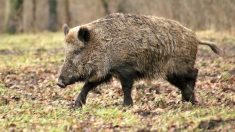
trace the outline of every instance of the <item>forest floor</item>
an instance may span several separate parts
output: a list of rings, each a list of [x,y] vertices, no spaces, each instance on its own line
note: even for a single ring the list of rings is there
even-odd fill
[[[122,94],[120,83],[115,79],[109,84],[100,86],[96,92],[91,92],[88,96],[87,104],[81,109],[73,110],[69,107],[74,98],[81,88],[83,83],[78,83],[63,90],[56,86],[59,69],[63,62],[64,54],[63,38],[62,33],[42,33],[38,34],[0,35],[0,131],[93,131],[112,131],[116,130],[125,131],[179,131],[183,130],[198,131],[210,130],[214,131],[231,131],[235,130],[235,37],[224,33],[206,31],[196,33],[201,38],[217,42],[219,47],[225,50],[228,56],[224,57],[218,57],[207,46],[200,46],[195,67],[199,68],[199,75],[195,90],[197,100],[199,104],[194,106],[189,103],[185,103],[181,102],[180,90],[162,80],[153,80],[150,84],[145,81],[140,81],[135,83],[133,91],[134,107],[122,107],[123,92]]]

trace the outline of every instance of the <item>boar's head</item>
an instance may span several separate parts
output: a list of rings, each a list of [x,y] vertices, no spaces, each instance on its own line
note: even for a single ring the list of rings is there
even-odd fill
[[[68,85],[73,84],[76,82],[81,81],[85,81],[87,77],[91,74],[92,71],[87,62],[86,58],[84,58],[83,51],[90,40],[90,32],[88,28],[86,27],[81,27],[79,26],[71,29],[65,24],[63,27],[65,38],[66,50],[66,57],[65,57],[63,65],[60,72],[57,85],[61,87],[61,88],[65,88]]]

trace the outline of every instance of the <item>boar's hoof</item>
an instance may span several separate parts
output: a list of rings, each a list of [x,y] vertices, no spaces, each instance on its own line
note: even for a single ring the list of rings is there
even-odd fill
[[[125,101],[123,102],[123,106],[126,106],[124,107],[128,106],[126,107],[133,106],[133,101],[131,100],[127,101]]]
[[[82,108],[83,104],[81,101],[76,100],[73,104],[72,107],[72,108],[77,109],[78,108]]]
[[[71,109],[75,109],[73,110],[77,109],[82,108],[82,105],[80,104],[71,103],[69,108]]]

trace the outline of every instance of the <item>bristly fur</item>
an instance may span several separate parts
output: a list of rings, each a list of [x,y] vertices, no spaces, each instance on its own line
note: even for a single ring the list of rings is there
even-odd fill
[[[128,65],[145,77],[150,78],[161,77],[165,77],[166,72],[173,72],[180,73],[185,72],[185,69],[191,69],[194,65],[196,57],[197,50],[197,46],[199,42],[195,35],[195,33],[179,24],[178,22],[162,18],[155,17],[151,16],[141,16],[126,14],[111,14],[104,18],[88,24],[80,26],[82,27],[86,27],[92,32],[91,36],[94,36],[87,47],[86,55],[85,58],[92,56],[92,60],[94,65],[100,65],[95,68],[100,75],[97,74],[97,79],[106,75],[109,71],[124,65]]]

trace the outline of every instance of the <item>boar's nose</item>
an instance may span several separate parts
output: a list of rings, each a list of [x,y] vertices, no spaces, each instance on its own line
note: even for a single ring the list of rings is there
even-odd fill
[[[63,83],[62,79],[59,79],[57,83],[57,85],[61,88],[65,88],[67,86]]]

